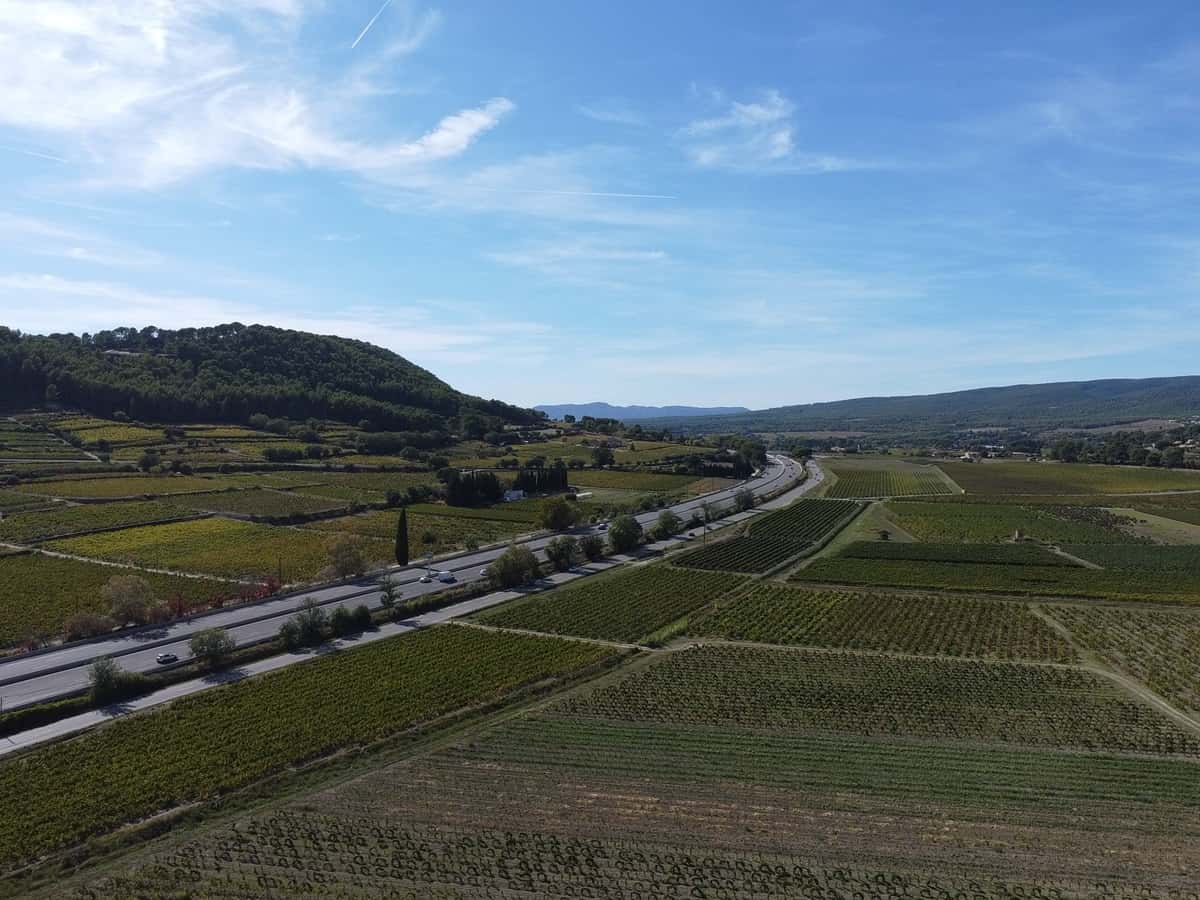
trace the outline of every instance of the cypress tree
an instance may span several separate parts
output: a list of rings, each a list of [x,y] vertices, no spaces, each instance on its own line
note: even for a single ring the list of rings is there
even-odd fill
[[[409,564],[409,551],[407,517],[407,510],[402,507],[399,518],[396,535],[395,550],[395,554],[396,562],[403,567]]]

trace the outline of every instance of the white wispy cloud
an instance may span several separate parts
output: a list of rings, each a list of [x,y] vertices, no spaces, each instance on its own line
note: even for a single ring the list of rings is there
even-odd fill
[[[580,114],[597,122],[627,126],[640,126],[646,124],[643,116],[626,103],[619,101],[602,101],[588,104],[579,104],[576,108]]]
[[[819,174],[894,167],[893,163],[880,160],[869,160],[799,149],[795,141],[794,104],[779,91],[772,89],[764,92],[753,102],[729,102],[720,115],[694,120],[681,129],[680,134],[687,155],[697,167],[763,173]],[[710,96],[724,104],[724,96],[718,92]]]
[[[116,268],[146,269],[160,266],[164,260],[160,254],[123,241],[115,240],[82,227],[62,225],[52,221],[0,211],[0,239],[6,247],[39,256],[57,258],[73,262]]]
[[[371,178],[394,169],[422,165],[460,155],[515,107],[503,96],[446,115],[415,138],[366,140],[348,137],[362,110],[346,107],[371,96],[374,72],[368,65],[352,69],[345,80],[321,78],[296,69],[291,47],[295,31],[316,3],[297,0],[128,0],[119,4],[108,0],[48,1],[0,0],[0,83],[5,86],[0,122],[20,134],[38,136],[49,146],[44,155],[73,160],[86,182],[155,188],[223,168],[286,170],[295,167],[323,167]],[[402,29],[372,59],[379,66],[422,45],[441,19],[432,12],[407,16]]]

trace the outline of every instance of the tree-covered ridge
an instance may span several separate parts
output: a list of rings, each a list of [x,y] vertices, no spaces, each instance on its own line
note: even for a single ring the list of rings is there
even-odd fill
[[[535,422],[538,414],[497,401],[466,395],[395,353],[363,342],[259,325],[234,324],[176,330],[122,328],[90,334],[25,335],[0,326],[0,404],[25,405],[52,399],[106,417],[121,411],[131,417],[157,421],[245,421],[254,413],[297,419],[313,417],[355,423],[366,421],[372,429],[424,431],[461,428],[467,419],[478,429],[477,416],[487,425]]]

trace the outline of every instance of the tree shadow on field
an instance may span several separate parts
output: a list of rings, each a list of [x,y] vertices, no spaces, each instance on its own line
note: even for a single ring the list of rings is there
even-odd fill
[[[127,701],[118,701],[100,707],[98,711],[107,718],[117,718],[136,711],[131,702]]]

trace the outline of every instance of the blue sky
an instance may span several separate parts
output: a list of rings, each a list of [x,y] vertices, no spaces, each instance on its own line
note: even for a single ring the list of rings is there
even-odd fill
[[[1122,4],[457,2],[443,6],[380,0],[37,0],[0,0],[0,323],[34,332],[260,322],[361,338],[396,350],[462,389],[523,404],[573,401],[767,405],[1022,382],[1195,373],[1200,320],[1200,7],[1193,3]]]

